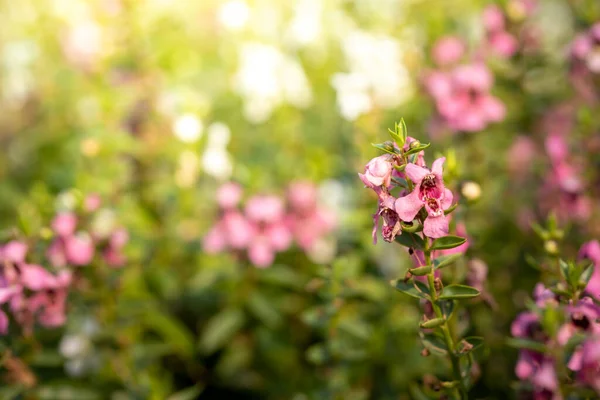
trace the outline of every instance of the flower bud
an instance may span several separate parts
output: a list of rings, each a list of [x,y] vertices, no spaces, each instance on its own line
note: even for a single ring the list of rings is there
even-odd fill
[[[410,146],[409,144],[410,149],[414,149],[419,147],[421,146],[421,142],[418,140],[413,140],[410,144]]]
[[[544,244],[544,249],[547,253],[551,255],[555,255],[558,254],[558,244],[553,240],[547,240]]]

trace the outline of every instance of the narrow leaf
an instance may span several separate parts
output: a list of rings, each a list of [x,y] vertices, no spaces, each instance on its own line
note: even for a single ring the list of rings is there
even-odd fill
[[[408,247],[419,250],[424,250],[424,241],[421,236],[409,232],[403,231],[401,235],[396,236],[395,240],[402,245]]]
[[[455,253],[449,255],[441,256],[437,258],[433,261],[434,268],[437,270],[441,269],[450,265],[455,261],[462,257],[463,253]]]
[[[451,249],[460,246],[466,242],[466,238],[455,236],[450,235],[446,236],[434,240],[430,249],[433,250],[438,250]]]
[[[426,143],[428,144],[421,144],[418,146],[412,147],[404,154],[406,155],[410,155],[415,154],[430,147],[430,143]]]
[[[395,288],[401,292],[413,297],[420,299],[427,299],[427,294],[423,291],[419,291],[413,284],[409,282],[405,282],[402,280],[398,280],[395,285]]]
[[[452,284],[453,285],[445,286],[439,298],[442,299],[467,299],[477,297],[480,293],[478,290],[472,287],[464,285]]]

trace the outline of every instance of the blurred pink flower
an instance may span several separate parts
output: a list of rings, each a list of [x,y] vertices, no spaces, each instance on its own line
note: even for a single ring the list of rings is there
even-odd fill
[[[461,39],[455,36],[446,36],[439,39],[434,45],[432,49],[432,57],[435,63],[440,66],[444,66],[456,63],[461,59],[465,52],[465,44]]]
[[[71,236],[64,239],[64,251],[68,263],[77,266],[83,266],[88,264],[92,261],[94,254],[94,245],[91,239],[84,234],[79,234],[77,235]]]
[[[283,217],[284,213],[284,208],[282,200],[276,196],[262,195],[257,195],[249,199],[246,203],[245,210],[245,214],[248,219],[255,222],[269,223],[274,222]]]
[[[425,87],[436,102],[437,111],[451,129],[470,132],[483,130],[490,122],[498,122],[504,119],[506,112],[504,104],[498,99],[489,93],[493,83],[493,76],[487,67],[480,63],[457,66],[453,71],[446,73],[436,71],[425,77]]]
[[[88,212],[93,212],[99,209],[101,205],[102,201],[100,195],[93,193],[85,197],[84,204],[84,209]]]
[[[76,215],[70,212],[64,212],[55,216],[53,220],[51,225],[54,232],[59,236],[64,237],[71,236],[75,231],[77,223],[77,219]]]
[[[256,266],[260,268],[265,268],[271,265],[274,260],[275,252],[269,244],[266,238],[258,238],[258,240],[253,241],[248,250],[248,256],[250,261]]]
[[[494,32],[503,31],[505,28],[505,17],[502,11],[499,6],[493,5],[489,5],[484,9],[483,14],[483,24],[485,28],[488,32]]]
[[[24,262],[27,253],[28,247],[25,243],[19,241],[13,240],[0,247],[0,262],[20,263]]]
[[[219,206],[223,209],[231,209],[237,206],[241,199],[243,191],[241,186],[238,184],[233,182],[229,182],[221,186],[217,191],[217,202]]]
[[[501,57],[506,58],[512,57],[517,51],[519,45],[517,40],[514,36],[507,32],[503,31],[499,31],[490,34],[488,38],[488,44],[495,54]]]
[[[302,213],[311,211],[315,209],[317,205],[317,188],[313,183],[306,181],[300,181],[291,183],[288,189],[287,197],[290,205],[293,210]]]
[[[586,293],[592,296],[597,300],[600,300],[600,241],[594,240],[583,244],[579,251],[579,259],[585,259],[590,260],[594,265],[594,270],[586,288]]]

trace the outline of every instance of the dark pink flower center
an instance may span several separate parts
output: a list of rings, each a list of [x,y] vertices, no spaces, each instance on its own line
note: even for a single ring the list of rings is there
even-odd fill
[[[436,176],[433,174],[428,174],[422,179],[420,186],[420,196],[422,201],[426,201],[428,199],[439,199],[442,194],[440,189],[436,181]]]

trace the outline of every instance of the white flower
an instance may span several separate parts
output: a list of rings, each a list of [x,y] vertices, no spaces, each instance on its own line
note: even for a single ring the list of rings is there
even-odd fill
[[[191,143],[195,142],[200,139],[202,134],[203,126],[202,122],[196,116],[192,114],[185,114],[176,118],[173,125],[173,130],[176,137],[183,142],[187,143]]]
[[[408,98],[412,93],[412,82],[408,71],[402,61],[402,55],[400,43],[390,37],[383,35],[377,35],[359,30],[355,30],[345,35],[342,41],[342,49],[350,70],[347,74],[338,73],[333,76],[332,83],[338,95],[338,106],[343,117],[351,121],[369,111],[375,106],[386,108],[396,107]]]
[[[259,123],[266,121],[271,115],[275,108],[284,103],[288,103],[299,108],[307,107],[312,101],[312,92],[307,78],[300,64],[296,61],[282,53],[275,47],[259,43],[247,43],[241,48],[239,69],[234,77],[233,84],[234,90],[244,99],[244,115],[250,122]]]
[[[298,0],[295,5],[294,10],[294,16],[289,25],[288,32],[287,32],[292,42],[299,45],[307,45],[316,42],[319,38],[322,32],[322,24],[321,20],[322,12],[322,0]]]
[[[226,124],[219,122],[215,122],[210,125],[207,130],[208,138],[207,146],[211,148],[226,148],[230,140],[231,132],[229,128]]]
[[[236,31],[241,29],[246,26],[250,16],[250,9],[246,2],[239,0],[233,0],[227,2],[220,7],[218,13],[218,17],[219,21],[225,28]]]
[[[62,356],[66,358],[74,358],[79,357],[85,354],[90,348],[90,343],[87,337],[82,335],[67,335],[63,336],[59,345],[59,350]]]
[[[233,167],[230,155],[223,149],[209,147],[204,153],[202,157],[202,166],[206,173],[220,180],[226,180],[230,178],[232,173]]]

